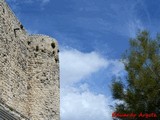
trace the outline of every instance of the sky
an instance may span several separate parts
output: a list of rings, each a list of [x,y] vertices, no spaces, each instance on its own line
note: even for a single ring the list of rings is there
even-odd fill
[[[124,66],[121,62],[122,55],[129,46],[129,39],[134,38],[136,35],[139,28],[141,30],[146,29],[150,31],[151,36],[155,37],[160,28],[160,6],[159,8],[160,1],[158,0],[150,1],[152,0],[7,0],[8,3],[25,28],[26,28],[29,34],[44,34],[53,37],[58,41],[60,50],[60,80],[61,86],[60,104],[61,120],[110,120],[112,119],[111,115],[113,111],[110,106],[118,102],[118,101],[112,99],[111,90],[111,82],[114,77],[125,76],[126,74]]]

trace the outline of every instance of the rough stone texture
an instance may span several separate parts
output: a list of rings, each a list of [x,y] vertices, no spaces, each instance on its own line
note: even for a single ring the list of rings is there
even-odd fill
[[[10,107],[14,110],[31,120],[60,120],[59,105],[59,65],[58,52],[58,48],[56,40],[47,36],[41,35],[28,35],[21,23],[18,20],[8,6],[4,0],[0,0],[0,104],[6,105]]]

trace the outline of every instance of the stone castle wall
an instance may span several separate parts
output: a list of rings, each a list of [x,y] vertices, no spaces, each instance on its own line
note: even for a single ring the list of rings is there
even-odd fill
[[[47,36],[39,35],[28,35],[23,26],[18,20],[12,12],[4,0],[0,0],[0,104],[4,104],[10,107],[14,110],[20,113],[27,118],[31,120],[59,120],[59,78],[59,65],[58,52],[58,48],[56,40]]]

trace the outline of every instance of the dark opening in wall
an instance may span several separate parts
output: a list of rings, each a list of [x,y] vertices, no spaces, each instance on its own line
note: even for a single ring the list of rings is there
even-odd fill
[[[36,51],[39,51],[39,46],[36,46]]]
[[[3,13],[5,13],[5,9],[3,9]]]
[[[22,24],[21,23],[20,27],[22,30],[24,28]]]
[[[21,29],[17,28],[15,28],[14,31],[15,37],[17,37],[16,31]]]
[[[55,52],[55,51],[52,52],[54,56]]]
[[[41,52],[46,53],[46,51],[42,49]]]
[[[31,43],[31,41],[27,41],[28,45],[32,44]]]
[[[55,58],[55,62],[58,63],[59,61],[59,59],[57,58]]]
[[[52,42],[51,45],[53,49],[54,49],[56,45],[54,44],[56,43]]]

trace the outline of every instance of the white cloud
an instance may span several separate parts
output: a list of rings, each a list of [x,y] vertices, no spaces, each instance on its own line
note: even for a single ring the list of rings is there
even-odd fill
[[[60,64],[61,80],[62,80],[61,83],[64,84],[69,84],[76,83],[85,78],[91,75],[91,74],[96,72],[102,68],[108,66],[108,62],[98,54],[95,52],[87,53],[83,53],[79,51],[75,50],[62,50],[64,51],[60,52],[60,60],[61,66]]]
[[[77,83],[81,81],[81,80],[86,78],[99,71],[100,69],[105,68],[106,70],[106,75],[111,76],[113,75],[118,76],[123,75],[124,71],[124,65],[118,60],[106,59],[99,54],[95,52],[85,53],[83,53],[79,51],[74,49],[71,49],[67,50],[65,49],[60,52],[60,64],[61,81],[62,85]]]
[[[70,90],[66,92],[67,89],[62,89],[61,100],[61,119],[64,120],[112,120],[111,116],[112,114],[112,112],[110,108],[109,107],[109,101],[104,95],[100,94],[97,95],[91,92],[86,88],[87,89],[86,91],[82,88],[77,89],[73,88],[69,88],[73,90]]]
[[[61,93],[61,105],[60,109],[61,117],[62,120],[112,120],[112,111],[110,107],[108,106],[113,104],[109,97],[106,96],[102,94],[96,94],[92,91],[89,88],[89,84],[85,83],[81,84],[77,87],[74,86],[82,80],[88,77],[91,77],[92,74],[96,74],[97,72],[103,68],[105,68],[108,75],[119,75],[123,69],[125,67],[117,60],[110,60],[106,59],[97,53],[96,52],[84,53],[77,50],[69,49],[65,49],[60,52],[60,63]]]

